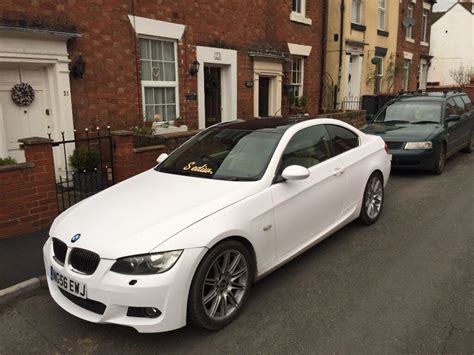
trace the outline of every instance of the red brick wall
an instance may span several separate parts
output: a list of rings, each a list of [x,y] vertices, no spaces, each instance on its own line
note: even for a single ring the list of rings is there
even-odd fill
[[[57,214],[57,206],[52,148],[50,142],[38,144],[25,144],[24,148],[27,163],[9,166],[0,167],[0,239],[19,234],[30,232],[48,227]]]
[[[238,95],[237,110],[239,119],[253,116],[253,88],[245,88],[245,80],[253,80],[253,63],[247,52],[251,49],[271,48],[288,52],[287,42],[312,46],[312,52],[305,62],[305,74],[304,93],[308,98],[308,112],[313,115],[318,113],[319,105],[321,58],[321,41],[323,30],[323,0],[307,1],[306,16],[313,20],[310,26],[290,21],[291,0],[278,1],[234,0],[217,1],[213,0],[88,0],[2,0],[0,7],[0,22],[18,24],[19,21],[64,30],[74,28],[84,37],[71,40],[68,45],[70,56],[73,62],[81,52],[87,66],[83,80],[71,79],[73,114],[76,129],[110,124],[115,129],[127,129],[142,122],[140,83],[138,74],[136,37],[128,19],[129,14],[187,25],[178,49],[180,95],[180,114],[191,129],[197,128],[197,101],[185,101],[186,93],[197,93],[197,78],[188,74],[188,68],[195,58],[196,45],[230,48],[238,51]]]
[[[147,170],[156,165],[156,159],[160,154],[169,150],[166,146],[162,145],[151,147],[135,149],[133,147],[133,134],[130,132],[122,132],[113,132],[114,138],[114,172],[115,182],[117,183]]]
[[[399,19],[396,62],[396,76],[394,82],[394,88],[396,92],[402,90],[404,51],[413,53],[413,58],[411,62],[409,73],[408,91],[413,91],[418,89],[420,60],[422,56],[429,56],[429,46],[422,46],[420,43],[422,35],[422,25],[423,3],[426,1],[417,1],[416,3],[411,0],[401,0],[399,10]],[[406,34],[406,29],[402,23],[403,20],[407,15],[408,4],[414,4],[414,15],[413,15],[415,23],[412,29],[412,37],[415,41],[413,44],[405,40]],[[430,28],[432,12],[429,12],[428,18],[427,41],[428,44],[430,41]],[[427,4],[433,1],[427,0],[426,0]]]

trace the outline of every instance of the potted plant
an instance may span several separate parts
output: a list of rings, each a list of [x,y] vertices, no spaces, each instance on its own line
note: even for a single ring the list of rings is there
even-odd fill
[[[176,127],[180,127],[182,124],[182,119],[180,117],[176,117],[174,120],[174,126]]]
[[[79,148],[75,149],[69,158],[69,164],[74,169],[73,178],[74,190],[81,192],[95,192],[101,190],[103,185],[102,182],[102,174],[99,168],[99,153],[96,149],[85,146],[80,146]]]
[[[17,160],[9,156],[5,158],[1,158],[0,156],[0,166],[3,166],[17,164]]]

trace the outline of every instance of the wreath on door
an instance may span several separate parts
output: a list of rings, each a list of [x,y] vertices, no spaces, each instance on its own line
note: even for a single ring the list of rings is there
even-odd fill
[[[14,86],[11,91],[11,95],[13,102],[19,106],[27,106],[31,104],[34,100],[35,97],[35,93],[33,88],[30,84],[21,82],[15,85]]]

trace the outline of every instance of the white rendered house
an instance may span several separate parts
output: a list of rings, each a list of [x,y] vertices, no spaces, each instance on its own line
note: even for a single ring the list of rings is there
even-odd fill
[[[431,27],[430,52],[433,57],[428,75],[428,82],[433,83],[438,83],[442,86],[449,85],[457,85],[450,75],[450,71],[455,70],[461,67],[474,69],[474,2],[467,2],[465,1],[456,3],[438,18],[435,17]]]

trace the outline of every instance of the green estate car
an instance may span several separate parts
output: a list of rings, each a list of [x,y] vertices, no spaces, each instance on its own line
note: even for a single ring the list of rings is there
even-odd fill
[[[392,156],[392,168],[413,169],[430,171],[435,174],[441,174],[444,168],[446,159],[461,150],[469,153],[473,151],[474,135],[474,110],[471,101],[466,94],[459,92],[434,92],[430,93],[406,94],[397,96],[386,104],[377,114],[373,120],[362,128],[365,133],[377,135],[384,139]]]

